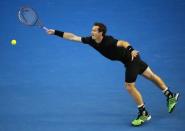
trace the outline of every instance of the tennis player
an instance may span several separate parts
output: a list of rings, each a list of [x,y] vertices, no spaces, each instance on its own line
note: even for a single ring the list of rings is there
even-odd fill
[[[56,30],[50,29],[46,32],[50,35],[56,35],[65,39],[73,41],[79,42],[90,45],[92,47],[105,57],[113,61],[117,60],[122,62],[125,66],[126,70],[125,71],[125,86],[130,95],[132,96],[138,108],[138,116],[130,123],[134,126],[139,126],[148,121],[151,119],[151,116],[147,110],[144,104],[141,93],[137,90],[136,85],[136,80],[138,75],[144,76],[146,78],[151,81],[163,92],[167,99],[167,104],[168,112],[171,114],[177,103],[179,95],[179,93],[175,93],[171,92],[169,88],[159,76],[154,73],[151,69],[140,57],[139,52],[132,47],[128,42],[123,40],[119,40],[111,36],[106,35],[107,30],[106,26],[102,23],[95,22],[92,28],[91,35],[92,36],[82,37],[78,36],[72,33]]]

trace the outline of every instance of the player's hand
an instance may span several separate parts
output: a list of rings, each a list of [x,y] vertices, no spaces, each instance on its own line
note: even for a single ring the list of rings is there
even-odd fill
[[[50,35],[53,35],[55,32],[55,30],[51,29],[50,29],[46,32]]]
[[[132,62],[134,58],[137,57],[137,56],[139,52],[140,51],[134,50],[131,52],[132,60],[131,60]]]

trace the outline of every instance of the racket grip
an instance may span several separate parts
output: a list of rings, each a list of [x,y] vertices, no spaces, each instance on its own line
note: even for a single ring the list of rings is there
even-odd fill
[[[50,30],[49,29],[43,26],[42,29],[44,29],[46,31]]]

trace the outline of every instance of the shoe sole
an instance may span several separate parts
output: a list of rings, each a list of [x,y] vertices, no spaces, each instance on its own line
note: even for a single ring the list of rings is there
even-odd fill
[[[151,120],[151,115],[149,115],[149,117],[144,121],[140,123],[142,124],[138,125],[133,125],[132,123],[132,126],[137,127],[141,126],[142,125],[150,120]]]
[[[175,108],[177,103],[178,103],[178,101],[180,94],[178,93],[177,92],[175,96],[176,100],[176,103],[169,113],[172,113],[173,112]]]

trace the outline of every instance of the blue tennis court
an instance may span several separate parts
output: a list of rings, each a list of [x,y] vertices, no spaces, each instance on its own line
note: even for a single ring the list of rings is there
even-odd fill
[[[100,0],[80,0],[76,1],[70,0],[66,1],[62,0],[2,0],[0,3],[0,13],[2,17],[0,21],[0,127],[0,131],[106,131],[121,131],[125,130],[130,131],[152,131],[156,130],[163,131],[180,131],[184,130],[185,126],[183,122],[185,118],[185,95],[184,83],[185,63],[185,0],[119,0],[114,1]],[[17,12],[22,5],[27,5],[34,8],[39,14],[40,18],[46,27],[74,33],[82,36],[86,36],[90,35],[92,24],[97,21],[105,23],[108,28],[108,34],[120,39],[130,42],[135,49],[139,50],[142,57],[159,76],[165,81],[172,91],[181,93],[180,99],[175,111],[171,114],[168,113],[166,105],[166,99],[160,90],[153,84],[142,77],[138,77],[136,84],[143,96],[146,105],[152,116],[152,120],[140,127],[132,127],[130,123],[137,115],[137,107],[133,100],[124,87],[124,75],[125,69],[123,64],[119,62],[113,62],[103,57],[99,53],[89,46],[65,40],[55,36],[49,36],[41,29],[34,27],[28,27],[21,24],[17,18]],[[9,42],[13,39],[17,40],[16,46],[12,46]]]

